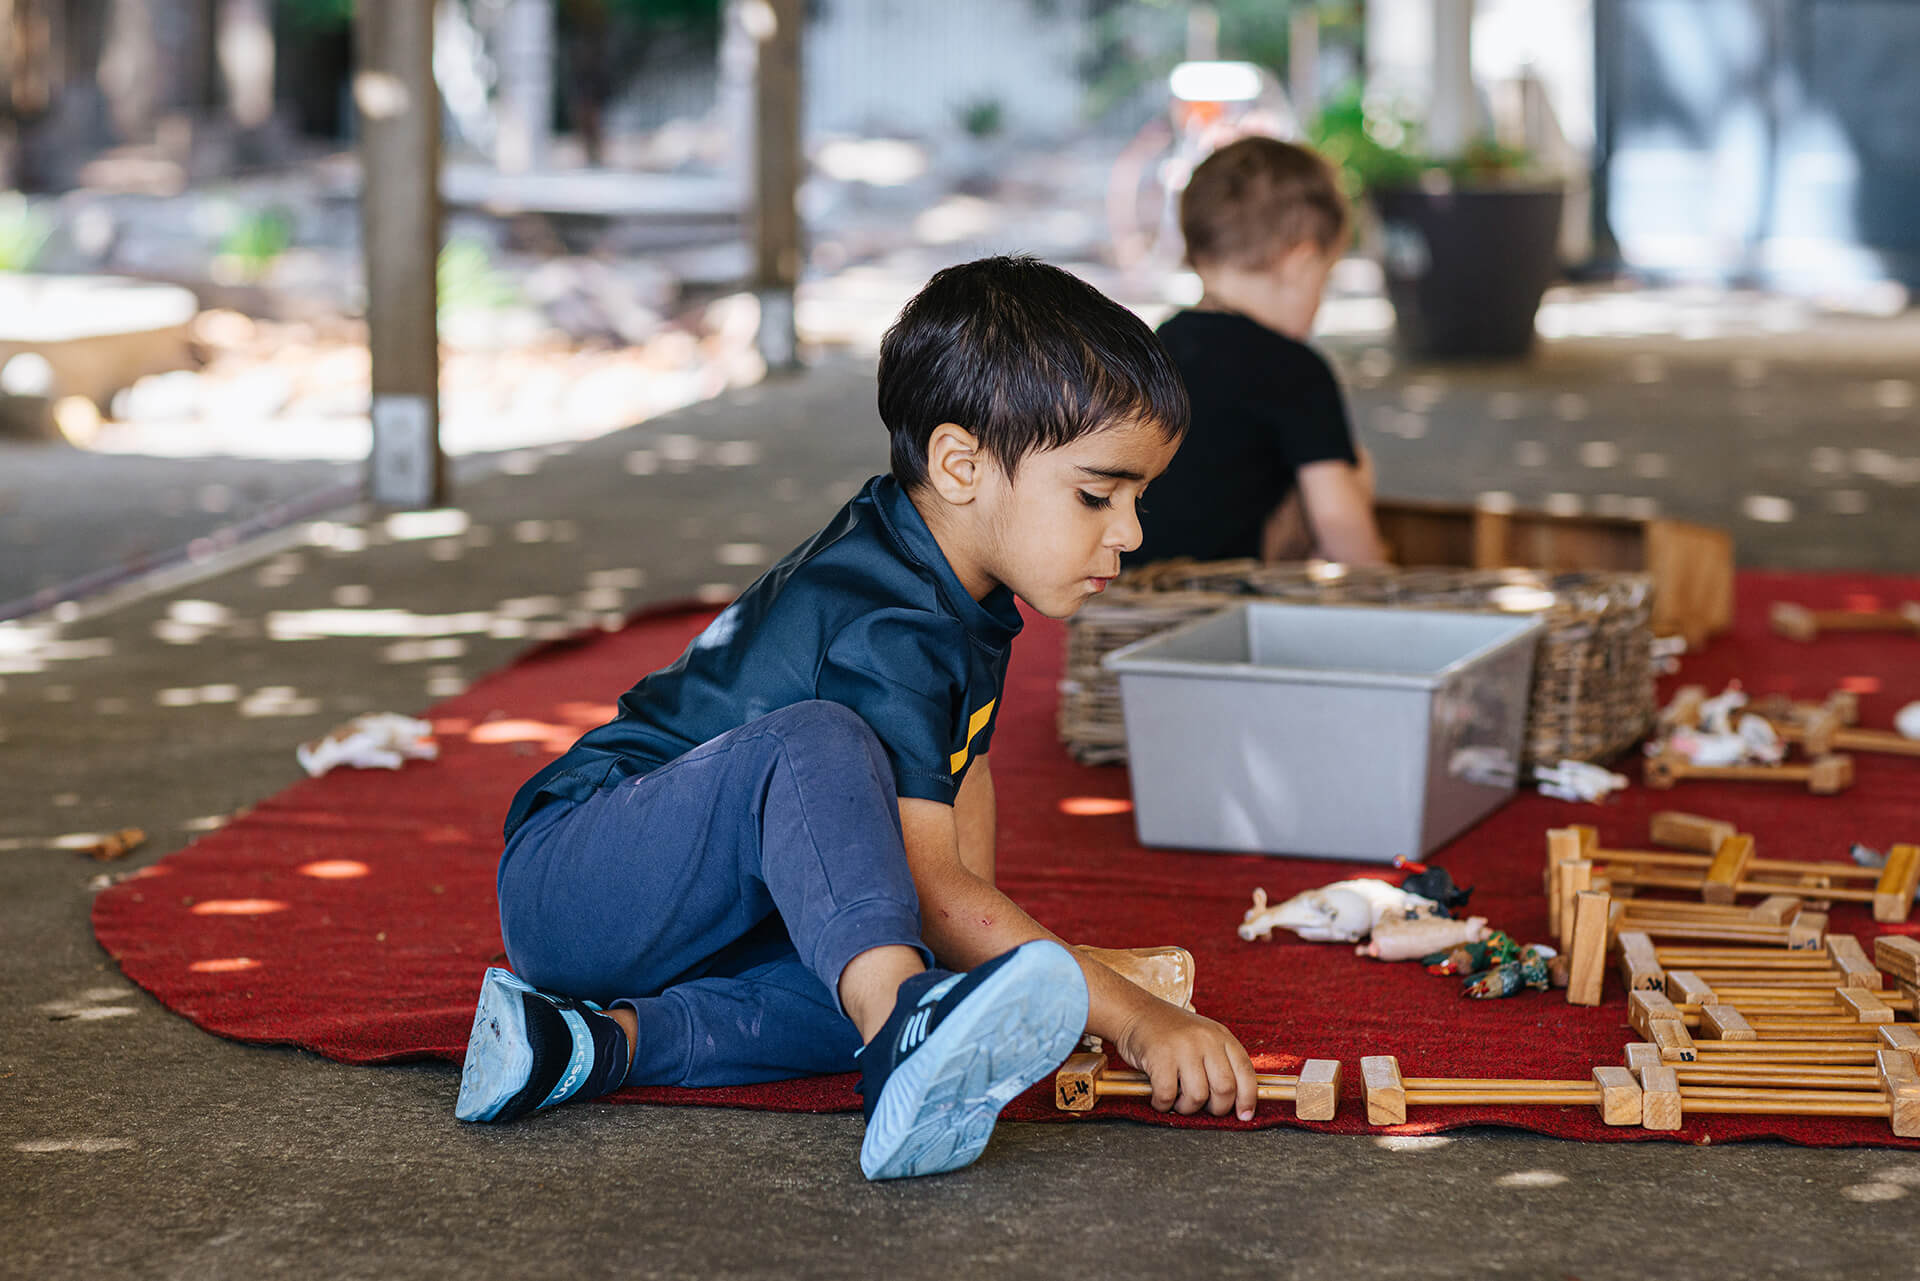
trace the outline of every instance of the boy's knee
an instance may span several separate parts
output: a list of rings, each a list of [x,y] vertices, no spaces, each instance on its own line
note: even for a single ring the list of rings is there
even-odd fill
[[[768,726],[790,745],[803,745],[808,752],[880,751],[879,742],[871,727],[859,715],[843,704],[826,700],[807,700],[790,705],[768,715]]]

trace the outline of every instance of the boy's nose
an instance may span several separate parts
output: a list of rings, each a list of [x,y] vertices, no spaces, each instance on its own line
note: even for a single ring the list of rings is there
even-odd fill
[[[1116,504],[1117,518],[1111,523],[1108,531],[1107,544],[1124,553],[1136,550],[1143,540],[1143,530],[1133,504]]]

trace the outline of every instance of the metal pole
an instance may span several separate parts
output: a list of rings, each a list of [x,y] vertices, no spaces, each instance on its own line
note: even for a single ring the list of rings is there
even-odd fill
[[[440,245],[439,154],[439,104],[432,73],[433,0],[360,0],[356,7],[354,99],[360,119],[362,178],[361,204],[371,365],[373,444],[367,480],[372,501],[390,507],[417,508],[441,505],[445,497],[445,466],[438,439],[437,259]]]

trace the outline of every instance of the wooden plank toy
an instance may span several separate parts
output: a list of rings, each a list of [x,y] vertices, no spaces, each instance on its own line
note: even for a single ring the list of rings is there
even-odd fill
[[[1886,632],[1920,634],[1920,602],[1907,602],[1894,610],[1866,611],[1810,609],[1794,602],[1776,601],[1769,608],[1769,619],[1773,631],[1786,638],[1808,643],[1824,633],[1845,632]]]
[[[1070,1056],[1056,1074],[1055,1100],[1057,1109],[1078,1112],[1091,1110],[1102,1096],[1150,1097],[1153,1089],[1147,1075],[1129,1068],[1110,1066],[1104,1053],[1080,1052]],[[1257,1074],[1257,1097],[1263,1101],[1294,1102],[1297,1120],[1330,1121],[1337,1113],[1342,1068],[1338,1060],[1308,1059],[1298,1075]]]
[[[1384,1055],[1362,1057],[1362,1074],[1369,1124],[1404,1124],[1409,1106],[1511,1105],[1516,1106],[1593,1105],[1599,1110],[1603,1123],[1614,1126],[1641,1125],[1641,1086],[1625,1068],[1610,1065],[1594,1068],[1589,1080],[1551,1080],[1484,1078],[1402,1078],[1396,1057]]]
[[[1871,1067],[1859,1072],[1801,1066],[1790,1072],[1768,1072],[1757,1065],[1743,1064],[1729,1069],[1717,1064],[1672,1064],[1645,1048],[1629,1046],[1629,1073],[1642,1087],[1642,1125],[1656,1129],[1678,1129],[1686,1113],[1817,1116],[1822,1115],[1887,1117],[1896,1136],[1920,1137],[1920,1075],[1911,1056],[1892,1048],[1876,1050]]]
[[[1691,780],[1710,781],[1804,783],[1810,792],[1817,795],[1835,794],[1851,786],[1853,780],[1852,759],[1843,755],[1826,756],[1804,763],[1773,765],[1742,765],[1708,766],[1696,765],[1679,752],[1669,749],[1648,760],[1644,773],[1647,786],[1657,789],[1669,789],[1679,782]]]
[[[1883,934],[1874,939],[1874,960],[1877,967],[1908,983],[1920,983],[1920,939],[1901,935]]]

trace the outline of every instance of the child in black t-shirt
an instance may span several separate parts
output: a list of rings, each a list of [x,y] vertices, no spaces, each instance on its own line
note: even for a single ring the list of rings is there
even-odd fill
[[[1177,557],[1291,559],[1314,555],[1351,564],[1381,564],[1386,552],[1373,518],[1371,466],[1352,438],[1340,388],[1324,357],[1305,344],[1327,281],[1348,234],[1348,210],[1331,169],[1314,152],[1276,139],[1254,136],[1228,144],[1197,167],[1181,199],[1181,220],[1189,264],[1200,277],[1204,294],[1197,305],[1166,320],[1158,331],[1187,385],[1192,413],[1189,432],[1141,513],[1144,540],[1128,565]]]
[[[620,696],[618,713],[529,780],[511,804],[498,880],[502,934],[513,969],[490,969],[482,982],[455,1115],[493,1123],[629,1085],[714,1086],[859,1069],[867,1119],[860,1164],[870,1179],[934,1173],[970,1163],[986,1144],[1001,1106],[1059,1064],[1085,1030],[1107,1039],[1150,1078],[1155,1107],[1251,1117],[1257,1089],[1249,1056],[1224,1026],[1152,996],[1085,951],[1069,950],[994,885],[995,795],[987,757],[1022,602],[1048,617],[1066,618],[1105,587],[1139,539],[1137,500],[1174,452],[1188,413],[1179,376],[1144,323],[1079,280],[1032,259],[995,258],[942,270],[905,309],[881,346],[878,407],[891,437],[891,474],[875,478],[822,529],[746,589],[679,657]]]

